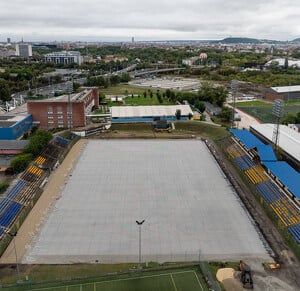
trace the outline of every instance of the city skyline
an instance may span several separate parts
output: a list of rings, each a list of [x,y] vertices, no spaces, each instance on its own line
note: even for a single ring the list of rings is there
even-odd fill
[[[0,18],[1,31],[0,40],[5,40],[9,37],[14,41],[19,42],[22,38],[26,41],[52,41],[56,40],[77,41],[131,41],[133,35],[136,41],[159,40],[178,40],[191,39],[195,40],[214,39],[222,39],[230,36],[239,37],[251,37],[263,39],[286,40],[292,40],[300,36],[300,24],[298,20],[300,9],[297,1],[293,0],[278,1],[272,0],[267,3],[256,0],[250,2],[245,0],[225,2],[220,0],[200,0],[173,1],[161,0],[143,1],[129,0],[125,2],[120,0],[111,0],[109,4],[91,0],[87,2],[80,0],[75,3],[68,0],[54,0],[46,5],[40,1],[34,0],[29,3],[22,0],[18,0],[11,2],[6,2],[1,5]]]

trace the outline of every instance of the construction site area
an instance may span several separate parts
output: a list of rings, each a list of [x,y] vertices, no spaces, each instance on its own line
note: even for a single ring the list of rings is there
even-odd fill
[[[109,141],[90,140],[88,141],[58,198],[51,208],[40,229],[29,245],[22,263],[37,263],[42,264],[92,262],[113,263],[138,261],[138,230],[135,220],[146,219],[142,229],[143,260],[163,262],[168,261],[190,261],[197,260],[199,255],[207,260],[237,260],[241,258],[254,258],[263,261],[270,260],[265,244],[235,192],[220,170],[204,142],[197,140],[188,141],[184,140],[160,141],[127,140]]]

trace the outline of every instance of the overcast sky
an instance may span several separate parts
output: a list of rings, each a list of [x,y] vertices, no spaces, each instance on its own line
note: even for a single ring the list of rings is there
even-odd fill
[[[0,0],[0,41],[5,41],[7,37],[11,37],[12,41],[18,41],[23,37],[25,41],[48,40],[87,40],[96,41],[111,40],[130,41],[133,36],[136,41],[147,40],[164,40],[187,39],[199,40],[208,39],[222,39],[229,36],[238,37],[249,37],[282,40],[290,40],[300,37],[300,0],[182,0],[74,0],[52,0],[48,1],[42,0]]]

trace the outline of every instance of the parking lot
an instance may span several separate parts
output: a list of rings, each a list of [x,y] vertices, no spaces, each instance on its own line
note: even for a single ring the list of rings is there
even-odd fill
[[[154,78],[153,76],[153,78],[139,79],[129,82],[129,84],[136,86],[145,87],[149,87],[176,90],[182,91],[185,90],[195,90],[199,89],[200,85],[200,83],[199,79],[194,79],[174,77]]]

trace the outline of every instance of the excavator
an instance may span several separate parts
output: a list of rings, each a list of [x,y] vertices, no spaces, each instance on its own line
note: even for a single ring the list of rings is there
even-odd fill
[[[241,260],[239,265],[239,269],[241,272],[241,277],[240,279],[243,285],[243,288],[248,289],[253,289],[253,283],[251,271],[250,267]]]

